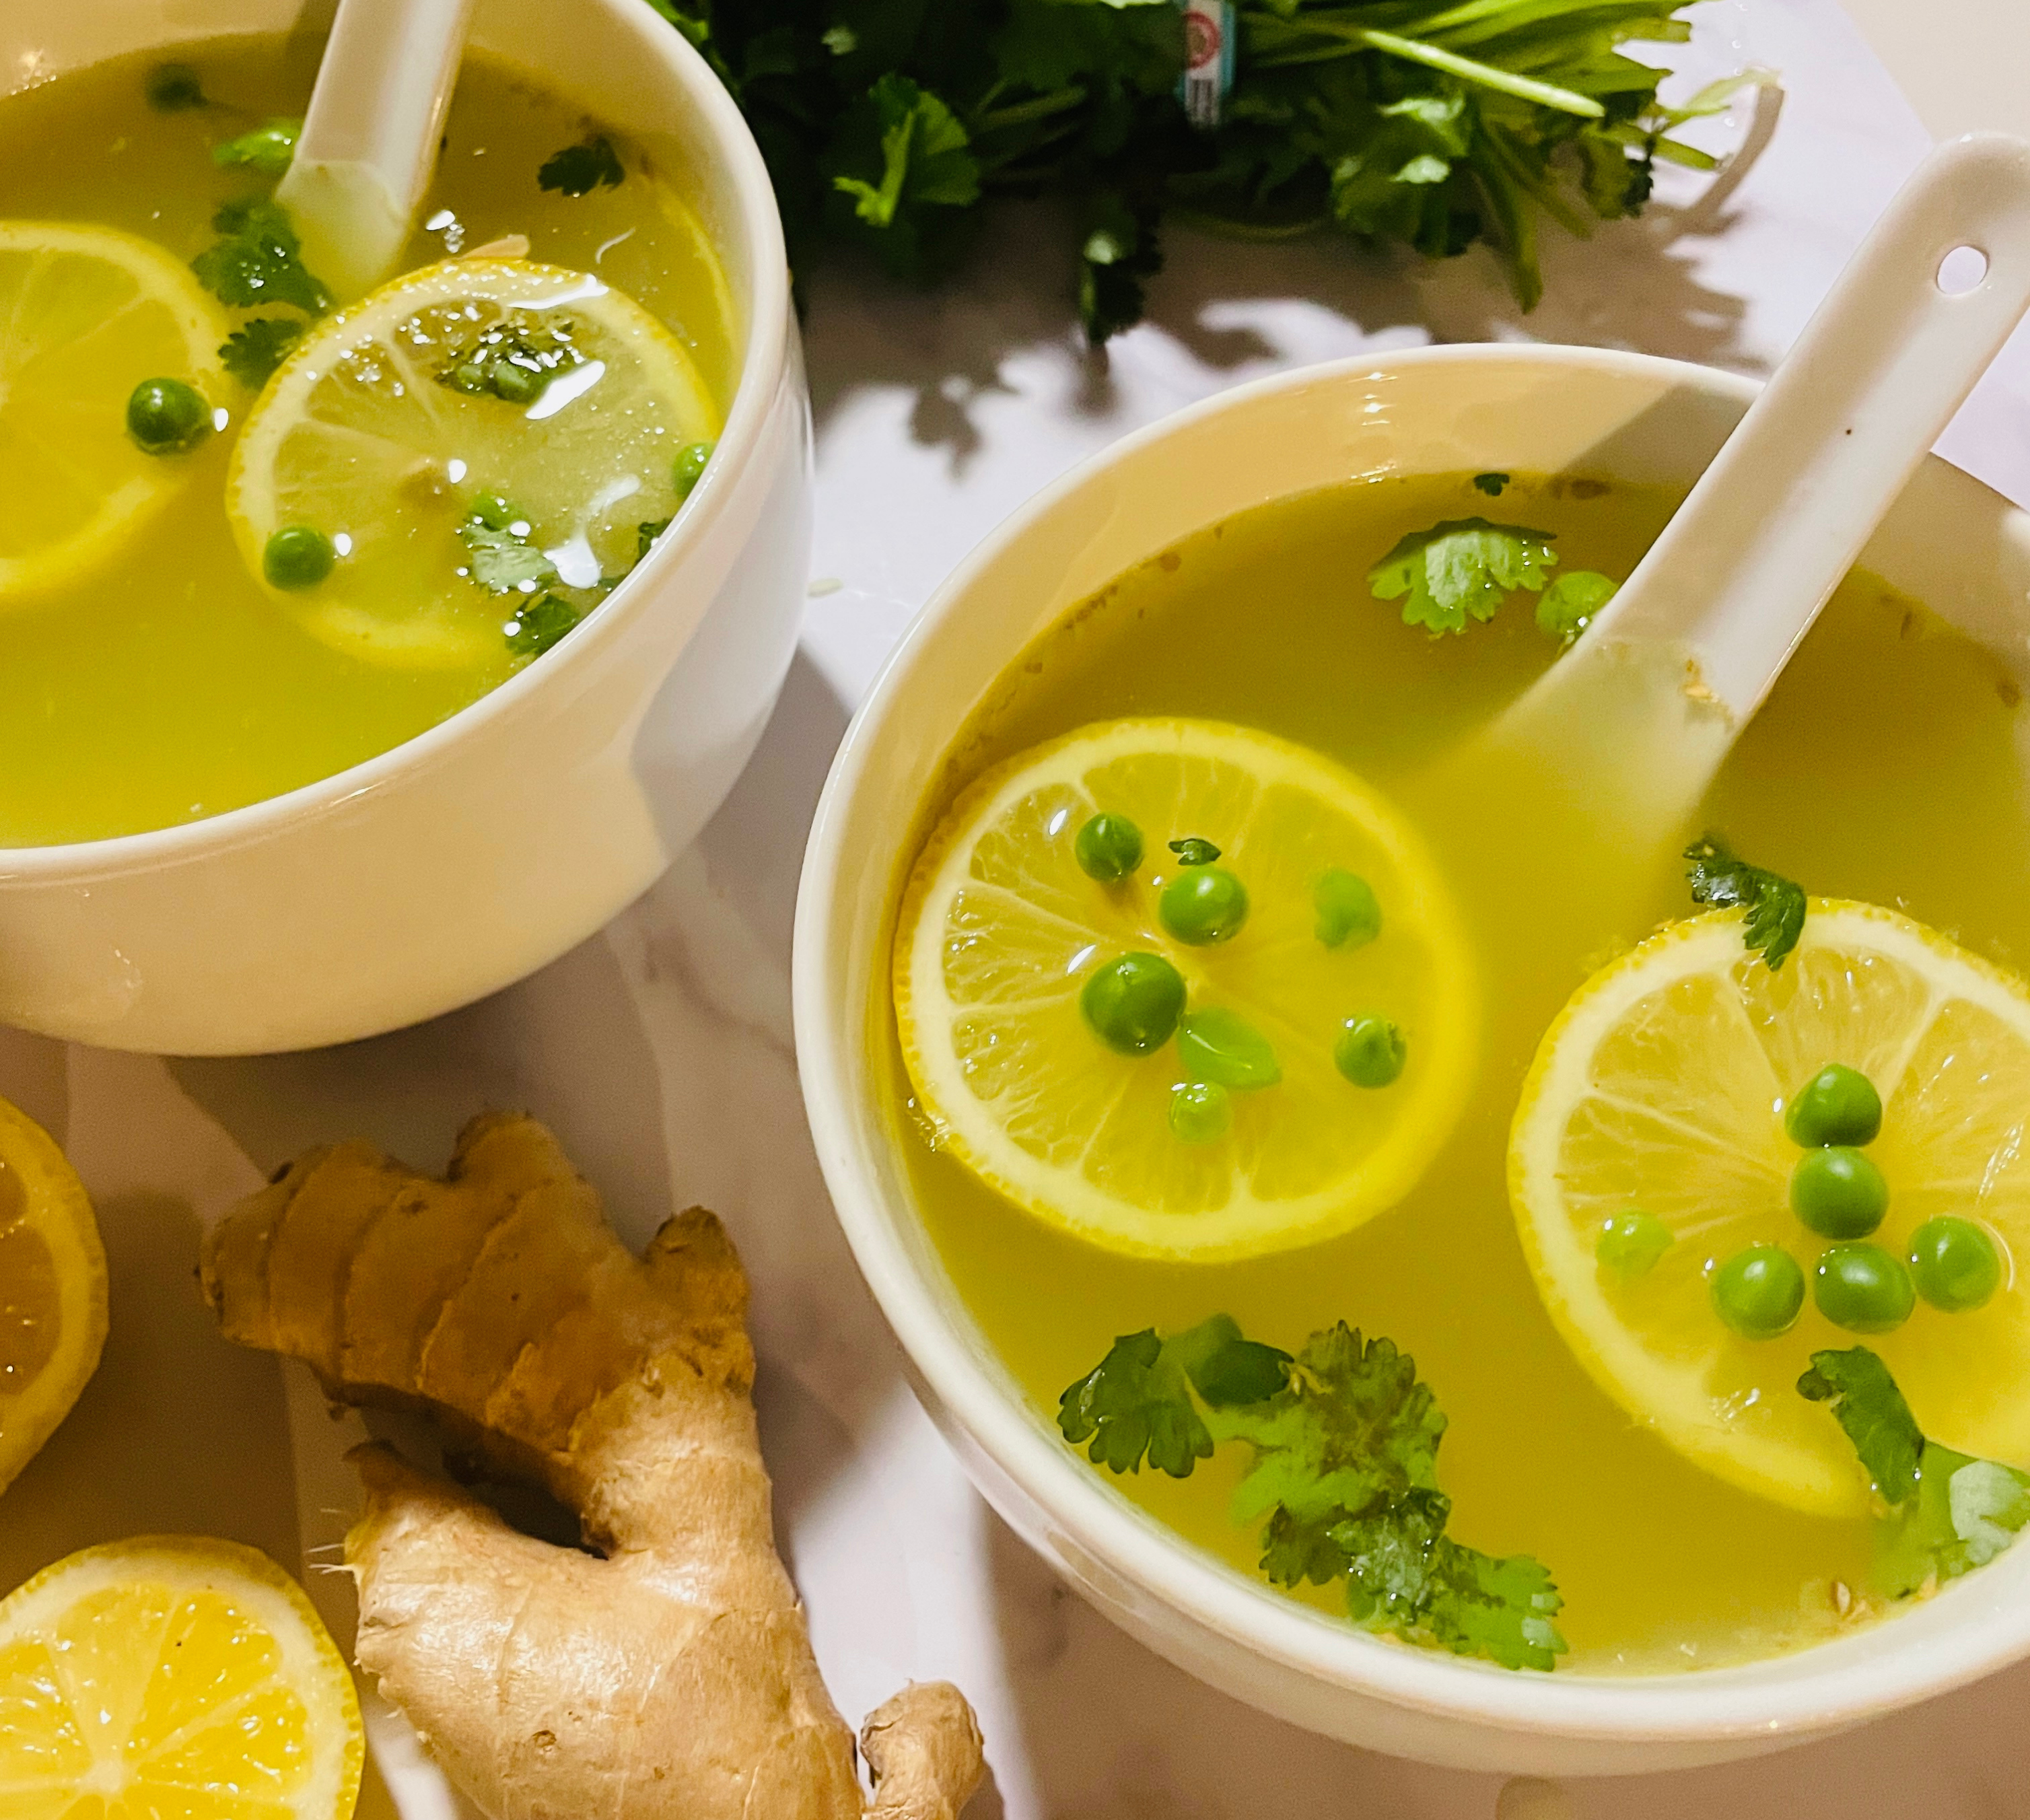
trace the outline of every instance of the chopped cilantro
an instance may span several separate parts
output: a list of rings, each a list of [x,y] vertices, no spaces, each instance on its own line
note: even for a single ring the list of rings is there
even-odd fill
[[[221,363],[233,377],[250,390],[258,391],[304,332],[303,324],[284,318],[255,318],[233,331],[217,351]]]
[[[659,521],[646,522],[638,525],[638,545],[636,559],[638,564],[646,557],[656,540],[672,521],[669,518]]]
[[[1473,484],[1476,488],[1491,497],[1499,497],[1510,483],[1511,476],[1504,472],[1490,471],[1476,474],[1473,477]]]
[[[165,113],[188,111],[208,105],[199,72],[188,63],[167,62],[154,66],[149,72],[143,87],[147,105],[154,110]]]
[[[1151,1329],[1117,1339],[1100,1365],[1063,1393],[1058,1421],[1067,1439],[1117,1473],[1139,1470],[1144,1461],[1175,1477],[1187,1476],[1223,1442],[1247,1443],[1253,1459],[1232,1499],[1236,1521],[1261,1524],[1262,1571],[1277,1585],[1344,1581],[1349,1615],[1363,1626],[1515,1668],[1551,1669],[1566,1647],[1552,1621],[1563,1601],[1545,1569],[1526,1555],[1497,1559],[1462,1546],[1445,1533],[1452,1506],[1436,1484],[1437,1454],[1446,1422],[1411,1361],[1385,1339],[1366,1339],[1344,1324],[1314,1334],[1296,1357],[1246,1339],[1229,1317],[1218,1316],[1166,1340]]]
[[[1877,1577],[1884,1592],[1898,1598],[1940,1584],[1983,1566],[2011,1546],[2030,1521],[2030,1473],[1955,1451],[1925,1437],[1884,1362],[1868,1347],[1816,1352],[1796,1387],[1809,1400],[1825,1403],[1846,1432],[1887,1512],[1879,1535]]]
[[[577,324],[567,318],[550,322],[519,310],[511,310],[445,352],[434,373],[438,382],[469,396],[493,396],[523,407],[534,403],[560,373],[584,365],[586,357],[576,344]]]
[[[568,197],[582,197],[599,187],[615,188],[623,181],[626,173],[612,141],[603,135],[592,135],[582,142],[556,151],[538,168],[538,183],[542,190],[558,191]]]
[[[1080,248],[1080,314],[1092,340],[1102,343],[1140,321],[1145,310],[1146,281],[1161,270],[1164,260],[1157,233],[1158,209],[1151,203],[1132,206],[1120,191],[1110,189],[1095,193],[1090,207],[1088,232]]]
[[[953,228],[952,214],[980,200],[980,165],[969,150],[969,135],[944,99],[905,76],[890,71],[846,112],[839,142],[828,162],[831,188],[851,204],[852,217],[865,228],[876,231],[873,244],[892,270],[909,276],[943,261],[936,243]]]
[[[270,177],[279,179],[289,168],[303,124],[302,119],[277,117],[213,147],[213,162],[221,167],[248,166]]]
[[[284,209],[270,200],[244,199],[223,204],[214,215],[212,225],[221,239],[191,261],[191,268],[204,286],[229,306],[248,309],[277,303],[296,306],[314,316],[329,307],[331,299],[323,286],[301,263],[299,242]]]
[[[1403,600],[1402,617],[1404,624],[1423,626],[1433,635],[1463,632],[1469,621],[1491,620],[1511,593],[1519,589],[1542,592],[1556,559],[1552,533],[1475,518],[1441,522],[1428,530],[1407,535],[1368,572],[1370,590],[1378,601]]]
[[[497,524],[489,522],[498,511],[476,509],[457,529],[468,555],[466,572],[469,579],[493,593],[518,592],[532,595],[537,589],[556,580],[556,570],[548,557],[528,541],[530,527],[526,518]],[[505,503],[490,500],[486,505],[496,507]]]
[[[1169,850],[1177,856],[1179,864],[1187,867],[1204,866],[1214,863],[1221,858],[1221,849],[1210,841],[1199,837],[1187,838],[1167,842]]]
[[[1779,971],[1801,935],[1809,904],[1803,889],[1792,881],[1740,860],[1720,837],[1710,833],[1683,850],[1691,896],[1700,904],[1745,909],[1744,942],[1749,949],[1759,951],[1772,971]]]
[[[1534,616],[1539,630],[1564,647],[1576,641],[1597,613],[1618,593],[1619,584],[1597,571],[1570,571],[1555,578],[1539,600]]]
[[[579,623],[582,615],[569,602],[547,592],[519,607],[504,629],[509,650],[518,656],[540,656],[559,642]]]

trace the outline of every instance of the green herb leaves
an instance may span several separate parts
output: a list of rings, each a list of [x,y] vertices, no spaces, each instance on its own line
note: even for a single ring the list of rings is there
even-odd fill
[[[1280,1586],[1345,1581],[1349,1615],[1364,1626],[1515,1668],[1551,1669],[1566,1647],[1552,1621],[1563,1602],[1545,1568],[1528,1556],[1496,1559],[1456,1543],[1446,1532],[1451,1502],[1436,1485],[1437,1455],[1445,1421],[1410,1360],[1385,1339],[1366,1339],[1343,1324],[1313,1335],[1296,1357],[1244,1338],[1229,1317],[1218,1316],[1165,1341],[1152,1329],[1117,1339],[1099,1367],[1064,1392],[1058,1421],[1067,1439],[1115,1473],[1139,1470],[1144,1460],[1173,1476],[1185,1477],[1222,1442],[1243,1441],[1253,1449],[1252,1463],[1233,1497],[1236,1521],[1261,1525],[1263,1573]]]
[[[1576,570],[1559,576],[1538,600],[1535,617],[1538,630],[1564,648],[1578,641],[1597,613],[1618,593],[1619,584],[1597,572]]]
[[[1701,905],[1745,908],[1744,941],[1749,950],[1759,951],[1772,972],[1779,969],[1801,935],[1809,904],[1803,888],[1781,875],[1749,864],[1736,856],[1720,838],[1710,833],[1684,849],[1682,856],[1688,863],[1687,879],[1694,901]]]
[[[244,199],[225,202],[214,214],[212,225],[221,239],[191,262],[199,280],[225,303],[235,307],[253,308],[273,303],[291,305],[313,315],[322,314],[331,303],[328,292],[301,262],[299,240],[284,209],[266,199]]]
[[[159,64],[151,69],[144,83],[144,95],[150,107],[158,112],[171,113],[191,110],[208,106],[199,71],[188,64],[173,61]]]
[[[1184,867],[1195,867],[1210,864],[1221,858],[1221,849],[1212,842],[1200,837],[1186,837],[1166,842],[1169,850],[1177,857],[1178,864]]]
[[[1424,627],[1433,635],[1463,632],[1470,620],[1484,622],[1493,617],[1512,592],[1519,589],[1541,593],[1557,560],[1550,533],[1476,518],[1442,522],[1428,530],[1407,535],[1368,573],[1368,584],[1375,599],[1383,601],[1402,600],[1403,622]]]
[[[467,552],[467,577],[492,592],[527,592],[557,579],[556,569],[547,556],[529,541],[532,527],[512,505],[498,499],[484,498],[476,502],[472,512],[457,529]]]
[[[950,269],[981,223],[980,203],[997,197],[1061,197],[1074,213],[1080,315],[1096,344],[1140,318],[1146,280],[1161,266],[1160,224],[1172,209],[1255,239],[1333,227],[1370,244],[1404,244],[1441,258],[1483,240],[1498,247],[1526,306],[1541,291],[1535,238],[1545,217],[1582,234],[1589,219],[1633,214],[1648,196],[1653,159],[1710,162],[1668,136],[1683,117],[1657,102],[1659,70],[1621,54],[1623,42],[1682,36],[1673,0],[1485,0],[1467,8],[1437,0],[1239,0],[1237,76],[1216,130],[1190,127],[1177,92],[1185,58],[1181,9],[1164,0],[651,0],[710,63],[745,111],[767,158],[799,272],[826,243],[857,243],[902,277],[931,281]]]
[[[1882,1591],[1896,1598],[1920,1591],[1985,1565],[2013,1544],[2030,1520],[2030,1473],[1957,1452],[1925,1438],[1885,1364],[1867,1347],[1816,1352],[1797,1389],[1809,1400],[1826,1403],[1851,1442],[1887,1513],[1879,1536],[1877,1576]]]
[[[258,391],[304,332],[302,323],[286,318],[254,318],[234,331],[217,351],[221,362],[229,373],[249,390]]]
[[[604,135],[593,135],[580,143],[564,148],[551,155],[539,168],[537,179],[540,188],[572,198],[582,197],[598,188],[616,188],[624,180],[625,171],[614,145]]]

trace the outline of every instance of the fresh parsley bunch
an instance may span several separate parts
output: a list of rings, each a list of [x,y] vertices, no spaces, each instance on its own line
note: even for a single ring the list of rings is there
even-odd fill
[[[1118,1474],[1148,1465],[1184,1478],[1222,1441],[1247,1443],[1253,1462],[1233,1496],[1235,1521],[1261,1527],[1262,1573],[1277,1585],[1344,1584],[1349,1614],[1364,1627],[1514,1668],[1551,1669],[1567,1647],[1552,1621],[1563,1602],[1546,1569],[1528,1555],[1496,1558],[1459,1543],[1446,1533],[1451,1502],[1437,1487],[1437,1457],[1446,1420],[1410,1360],[1385,1338],[1366,1338],[1342,1324],[1314,1335],[1296,1356],[1246,1338],[1224,1314],[1165,1339],[1152,1329],[1117,1339],[1103,1361],[1062,1395],[1058,1423],[1065,1439]]]
[[[1591,221],[1636,214],[1649,198],[1656,160],[1710,169],[1712,160],[1670,136],[1684,121],[1724,103],[1719,91],[1675,110],[1658,102],[1660,70],[1623,54],[1625,42],[1682,40],[1688,0],[1240,0],[1236,76],[1216,129],[1193,129],[1176,94],[1184,60],[1183,17],[1173,0],[650,0],[704,54],[745,111],[768,163],[799,271],[833,243],[862,243],[898,275],[931,282],[951,269],[982,226],[982,202],[996,196],[1067,197],[1081,221],[1079,294],[1081,318],[1097,343],[1140,318],[1145,280],[1161,267],[1160,222],[1176,214],[1253,239],[1278,238],[1333,226],[1373,247],[1400,243],[1438,258],[1485,240],[1500,247],[1524,308],[1541,296],[1537,228],[1545,217],[1582,236]]]

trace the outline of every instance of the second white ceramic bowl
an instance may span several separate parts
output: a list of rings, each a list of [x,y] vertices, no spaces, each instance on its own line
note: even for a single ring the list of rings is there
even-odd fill
[[[1366,1747],[1456,1766],[1556,1774],[1660,1770],[1753,1754],[1833,1732],[1968,1681],[2030,1654],[2030,1546],[1885,1624],[1810,1651],[1743,1667],[1641,1680],[1520,1673],[1391,1644],[1297,1604],[1183,1543],[1086,1465],[1023,1394],[961,1306],[920,1224],[883,1104],[872,1029],[883,1018],[894,891],[920,833],[916,818],[962,723],[1018,650],[1074,604],[1189,533],[1259,503],[1335,482],[1393,472],[1567,471],[1686,488],[1753,396],[1748,381],[1679,363],[1580,349],[1462,347],[1317,368],[1240,389],[1130,438],[1072,474],[1000,527],[927,606],[849,730],[820,805],[808,853],[797,920],[794,1008],[799,1063],[820,1163],[858,1262],[905,1350],[924,1402],[995,1507],[1099,1608],[1184,1669],[1282,1718]],[[2030,518],[1935,459],[1925,466],[1865,557],[1867,565],[2023,670],[2030,640]]]
[[[478,0],[472,39],[627,135],[686,185],[723,258],[734,303],[742,375],[713,462],[679,519],[637,570],[571,638],[470,708],[385,755],[289,794],[201,822],[116,840],[0,852],[0,1022],[108,1047],[206,1055],[293,1049],[365,1037],[464,1005],[526,975],[593,933],[649,886],[717,808],[759,739],[792,655],[808,574],[812,490],[809,413],[779,222],[765,167],[734,103],[690,44],[642,0]],[[330,8],[316,0],[7,0],[0,8],[0,95],[117,55],[246,34],[319,29]]]

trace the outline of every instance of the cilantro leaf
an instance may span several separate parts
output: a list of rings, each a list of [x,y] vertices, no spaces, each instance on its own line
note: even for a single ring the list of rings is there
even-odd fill
[[[1511,592],[1522,589],[1541,593],[1557,559],[1551,533],[1474,518],[1441,522],[1427,530],[1407,535],[1368,572],[1369,589],[1378,601],[1403,600],[1403,622],[1423,626],[1433,635],[1463,632],[1469,621],[1491,620]]]
[[[144,93],[148,106],[155,111],[166,113],[187,111],[208,106],[199,71],[187,63],[166,62],[151,68],[144,84]]]
[[[534,657],[552,648],[579,623],[582,615],[569,602],[548,592],[529,600],[519,607],[504,629],[509,650],[516,656]]]
[[[673,521],[667,518],[663,520],[642,522],[638,525],[637,563],[646,557],[656,540]]]
[[[1188,867],[1202,866],[1214,863],[1221,857],[1221,849],[1210,841],[1198,837],[1188,837],[1182,839],[1168,841],[1169,850],[1177,856],[1180,865]]]
[[[217,351],[222,366],[248,390],[258,391],[303,333],[303,324],[285,318],[255,318],[236,329]]]
[[[1584,633],[1592,619],[1618,593],[1619,584],[1597,571],[1567,571],[1552,581],[1537,602],[1534,620],[1541,633],[1568,647]]]
[[[850,204],[854,232],[872,236],[872,243],[890,269],[905,277],[926,279],[950,262],[955,212],[976,202],[981,195],[980,169],[967,129],[943,98],[905,76],[890,70],[879,79],[845,118],[831,159],[831,188]]]
[[[1858,1346],[1842,1351],[1817,1351],[1797,1387],[1809,1400],[1825,1402],[1846,1433],[1887,1513],[1879,1529],[1876,1579],[1891,1596],[1902,1598],[1982,1567],[2010,1547],[2030,1522],[2030,1474],[2003,1464],[1959,1453],[1924,1436],[1885,1364],[1868,1348]]]
[[[1191,1398],[1186,1373],[1152,1328],[1117,1338],[1099,1366],[1061,1394],[1058,1422],[1067,1440],[1075,1445],[1090,1440],[1089,1458],[1117,1473],[1140,1470],[1143,1460],[1175,1478],[1188,1477],[1198,1460],[1211,1457],[1214,1442]]]
[[[582,142],[556,151],[539,167],[537,179],[540,188],[573,198],[582,197],[599,187],[616,188],[624,180],[625,171],[612,142],[605,136],[594,134]]]
[[[1905,1504],[1917,1493],[1924,1437],[1883,1361],[1868,1347],[1858,1346],[1849,1350],[1814,1352],[1809,1369],[1798,1380],[1798,1391],[1809,1401],[1825,1402],[1854,1447],[1876,1491],[1891,1507]]]
[[[1745,909],[1744,942],[1749,949],[1759,952],[1772,971],[1779,971],[1801,935],[1809,904],[1802,888],[1786,878],[1741,860],[1717,835],[1709,834],[1684,849],[1682,856],[1688,863],[1687,878],[1694,901],[1701,904]]]
[[[1079,311],[1090,343],[1097,347],[1140,320],[1144,310],[1147,281],[1162,269],[1163,256],[1157,236],[1157,210],[1152,204],[1133,207],[1118,191],[1108,190],[1095,197],[1089,212],[1089,225],[1080,249]]]
[[[288,170],[303,124],[301,118],[278,117],[214,147],[211,155],[214,164],[221,167],[247,166],[269,177],[278,179]]]
[[[518,533],[512,525],[493,526],[475,514],[459,526],[457,534],[467,548],[467,578],[491,592],[533,593],[537,587],[557,580],[557,572],[548,558],[528,542],[526,521],[518,519],[514,522],[523,528]]]
[[[295,306],[314,316],[329,307],[329,293],[300,262],[300,243],[284,210],[270,200],[246,199],[225,203],[215,213],[212,225],[222,238],[191,261],[191,268],[204,286],[230,306],[249,308],[277,303]]]
[[[1476,488],[1491,497],[1498,497],[1505,489],[1511,479],[1508,473],[1490,471],[1475,474],[1473,477],[1473,484]]]

